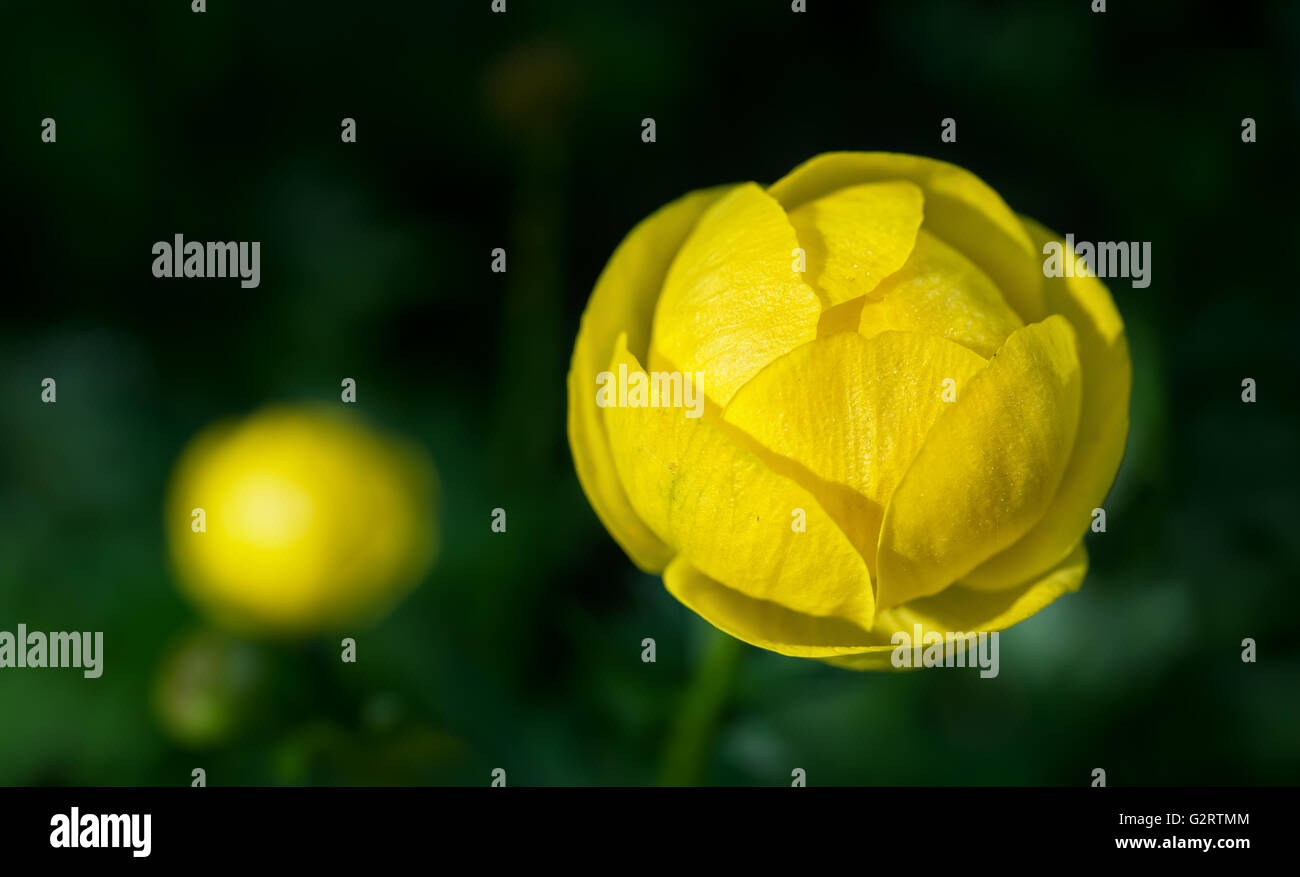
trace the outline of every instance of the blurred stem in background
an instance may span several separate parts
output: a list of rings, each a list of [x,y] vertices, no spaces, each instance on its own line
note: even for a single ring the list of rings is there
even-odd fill
[[[506,295],[502,329],[497,433],[501,460],[505,461],[507,478],[519,485],[538,481],[556,455],[556,443],[564,434],[563,408],[554,402],[563,399],[570,343],[577,327],[564,325],[565,259],[570,238],[566,224],[572,123],[581,87],[581,74],[573,51],[565,44],[542,39],[509,47],[486,71],[485,94],[487,108],[509,140],[516,157],[515,195],[510,214]],[[528,441],[520,441],[519,427],[522,418],[529,424]]]
[[[665,750],[660,772],[660,785],[671,786],[699,785],[703,780],[707,759],[715,741],[720,716],[730,695],[745,643],[710,626],[706,634],[708,638],[691,684],[684,696]]]

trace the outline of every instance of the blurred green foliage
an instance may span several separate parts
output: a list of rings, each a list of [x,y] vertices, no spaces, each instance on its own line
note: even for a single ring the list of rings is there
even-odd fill
[[[1300,8],[1293,3],[1118,3],[1096,16],[1081,2],[994,4],[945,0],[810,5],[798,16],[784,3],[518,3],[493,16],[487,3],[276,4],[215,1],[199,16],[183,0],[0,4],[0,189],[4,200],[5,302],[0,324],[0,629],[104,630],[105,674],[95,681],[57,670],[0,672],[0,784],[188,784],[195,766],[214,784],[487,784],[496,766],[518,784],[640,784],[680,775],[711,783],[782,785],[801,767],[812,784],[1085,784],[1103,766],[1112,785],[1300,783],[1300,568],[1297,443],[1294,149],[1300,105]],[[865,676],[745,647],[713,702],[692,681],[717,635],[628,562],[599,524],[576,483],[564,436],[564,375],[578,319],[596,275],[623,233],[657,206],[690,189],[747,178],[770,182],[807,157],[831,149],[891,149],[949,159],[983,176],[1014,208],[1080,240],[1152,240],[1151,288],[1112,284],[1134,354],[1133,426],[1127,458],[1107,506],[1109,533],[1088,536],[1093,568],[1083,589],[1002,636],[1001,676],[984,682],[968,671]],[[375,629],[357,631],[358,663],[341,664],[337,639],[241,644],[203,631],[203,619],[176,593],[163,546],[161,496],[176,453],[203,424],[272,403],[335,399],[341,377],[357,378],[360,413],[427,446],[444,482],[442,553],[434,574]],[[178,232],[193,240],[262,240],[262,285],[152,279],[150,245]],[[684,726],[707,734],[699,758],[673,734]],[[39,404],[40,378],[58,378],[58,404]],[[487,271],[495,246],[510,251],[507,275]],[[958,143],[939,143],[939,119],[957,119]],[[1241,117],[1258,119],[1259,143],[1240,142]],[[489,532],[491,509],[508,509],[508,534]],[[357,119],[358,143],[339,143],[341,118]],[[40,143],[40,119],[57,119],[58,144]],[[1241,378],[1259,381],[1259,402],[1240,402]],[[1239,661],[1241,639],[1258,640],[1258,664]],[[640,119],[657,119],[658,143],[640,142]],[[657,638],[658,663],[640,662],[645,636]]]

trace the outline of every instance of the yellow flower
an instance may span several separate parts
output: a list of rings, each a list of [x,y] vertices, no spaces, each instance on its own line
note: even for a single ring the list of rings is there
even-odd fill
[[[602,522],[640,569],[660,573],[673,596],[723,631],[765,649],[865,668],[888,667],[893,633],[996,631],[1017,623],[1081,584],[1088,563],[1082,541],[1117,472],[1127,435],[1131,369],[1122,322],[1105,287],[1093,276],[1045,277],[1042,246],[1057,236],[1011,210],[987,184],[956,166],[920,157],[881,153],[834,153],[816,156],[767,189],[752,182],[693,192],[651,214],[623,240],[597,282],[581,324],[569,375],[569,438],[581,484]],[[596,396],[601,381],[618,374],[649,383],[647,372],[698,374],[706,397],[703,417],[632,394]]]
[[[227,626],[269,633],[301,634],[374,619],[421,579],[430,568],[435,548],[434,471],[425,454],[411,445],[384,437],[341,415],[321,409],[274,408],[237,423],[220,423],[205,430],[184,450],[173,476],[167,504],[167,532],[177,575],[188,594]]]

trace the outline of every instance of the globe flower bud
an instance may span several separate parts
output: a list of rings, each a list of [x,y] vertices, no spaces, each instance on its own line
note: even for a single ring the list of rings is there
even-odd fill
[[[304,634],[372,620],[389,607],[428,572],[435,548],[434,471],[425,454],[411,445],[379,435],[347,417],[320,409],[273,408],[239,422],[216,424],[195,437],[176,464],[167,505],[168,537],[177,575],[186,593],[226,626],[267,633]]]
[[[1088,563],[1082,540],[1118,469],[1126,440],[1131,369],[1122,322],[1104,285],[1081,271],[1046,277],[1041,254],[1054,234],[1015,213],[982,180],[948,163],[894,153],[834,153],[815,157],[769,188],[749,183],[694,192],[660,209],[630,232],[601,274],[582,319],[569,374],[569,438],[580,482],[602,522],[639,568],[660,574],[673,596],[723,631],[765,649],[864,668],[889,667],[898,632],[945,635],[1004,630],[1080,585]],[[702,418],[643,390],[669,388],[671,378],[698,382],[706,396]],[[615,373],[629,390],[597,396]]]

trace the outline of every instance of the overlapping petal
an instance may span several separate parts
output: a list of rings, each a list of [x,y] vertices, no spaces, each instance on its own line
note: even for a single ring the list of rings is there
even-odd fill
[[[654,316],[652,347],[682,371],[706,373],[705,393],[718,405],[726,405],[735,391],[768,363],[815,337],[822,308],[818,296],[795,268],[793,253],[800,243],[781,205],[753,183],[736,187],[707,210],[681,248],[668,273]]]
[[[920,230],[914,250],[901,270],[882,283],[864,302],[859,319],[859,332],[867,338],[892,329],[927,333],[947,338],[987,358],[993,355],[1011,333],[1024,325],[1016,313],[1008,306],[991,280],[964,256],[928,232]]]
[[[1096,278],[1078,276],[1046,279],[1045,292],[1048,308],[1069,320],[1077,335],[1082,377],[1082,396],[1079,429],[1070,460],[1054,500],[1040,521],[1021,540],[966,575],[967,586],[989,589],[1009,586],[1053,565],[1068,553],[1081,532],[1089,526],[1093,509],[1100,507],[1111,487],[1123,456],[1129,425],[1128,412],[1131,381],[1131,364],[1122,322],[1106,287]],[[1044,243],[1061,238],[1028,219],[1024,221],[1040,252]]]
[[[595,400],[597,375],[606,368],[619,333],[628,333],[628,347],[644,355],[649,340],[651,321],[662,284],[674,256],[703,213],[733,186],[725,186],[694,192],[666,205],[636,226],[619,245],[598,280],[582,318],[568,376],[568,430],[575,466],[581,484],[600,520],[638,566],[648,572],[658,572],[668,563],[673,553],[641,522],[628,502],[611,457],[599,408]]]
[[[935,593],[962,578],[984,560],[1018,540],[1043,516],[1056,492],[1070,456],[1079,421],[1081,378],[1074,331],[1064,317],[1054,316],[1016,331],[986,367],[958,389],[956,401],[941,415],[886,507],[877,562],[877,595],[881,610]]]
[[[655,535],[708,576],[745,595],[807,614],[838,617],[868,628],[874,617],[874,602],[869,573],[863,559],[811,494],[793,481],[771,470],[755,455],[737,446],[720,430],[704,420],[685,417],[681,408],[647,407],[606,407],[605,421],[614,461],[632,507]],[[630,373],[644,373],[637,359],[620,343],[609,368],[616,373],[622,365]],[[804,511],[806,530],[797,532],[793,526],[795,508]]]
[[[916,625],[921,625],[921,636],[1002,631],[1031,616],[1065,594],[1078,590],[1086,573],[1089,558],[1080,542],[1063,561],[1042,575],[1012,588],[990,593],[955,586],[940,593],[879,614],[870,632],[842,619],[812,616],[792,611],[773,603],[748,597],[704,575],[684,558],[676,558],[664,573],[665,587],[681,602],[717,628],[748,643],[789,656],[819,658],[853,669],[893,669],[890,659],[895,649],[894,632],[902,631],[915,640]]]
[[[795,478],[810,487],[874,570],[876,547],[885,505],[911,464],[931,427],[949,405],[943,399],[946,379],[962,386],[987,365],[984,359],[964,347],[938,336],[892,331],[867,339],[855,333],[842,333],[814,341],[773,362],[738,392],[724,413],[725,421],[741,430],[763,448],[788,462]]]
[[[1088,556],[1082,542],[1078,542],[1067,556],[1053,568],[1037,577],[1008,589],[990,592],[975,590],[956,585],[932,596],[918,599],[892,610],[880,612],[872,634],[878,644],[849,656],[828,659],[833,663],[855,669],[891,669],[892,639],[896,631],[906,632],[915,644],[915,625],[921,625],[922,637],[929,633],[948,634],[1002,631],[1033,615],[1063,595],[1078,590],[1087,572]]]
[[[668,567],[664,574],[665,587],[682,603],[721,630],[750,644],[789,656],[819,658],[856,653],[873,647],[879,641],[870,632],[844,618],[817,616],[794,611],[770,600],[756,599],[720,583],[701,572],[680,555]]]
[[[807,255],[806,280],[822,294],[826,306],[833,306],[870,293],[885,278],[902,268],[914,248],[923,213],[923,197],[920,188],[906,180],[851,186],[809,202],[789,212],[789,218]]]
[[[1040,258],[1018,217],[992,188],[970,172],[949,163],[923,157],[883,152],[839,152],[822,154],[803,163],[769,188],[768,192],[790,211],[842,188],[872,182],[905,180],[917,184],[924,193],[924,227],[969,258],[993,279],[1007,301],[1025,322],[1039,321],[1049,313],[1044,307]]]

